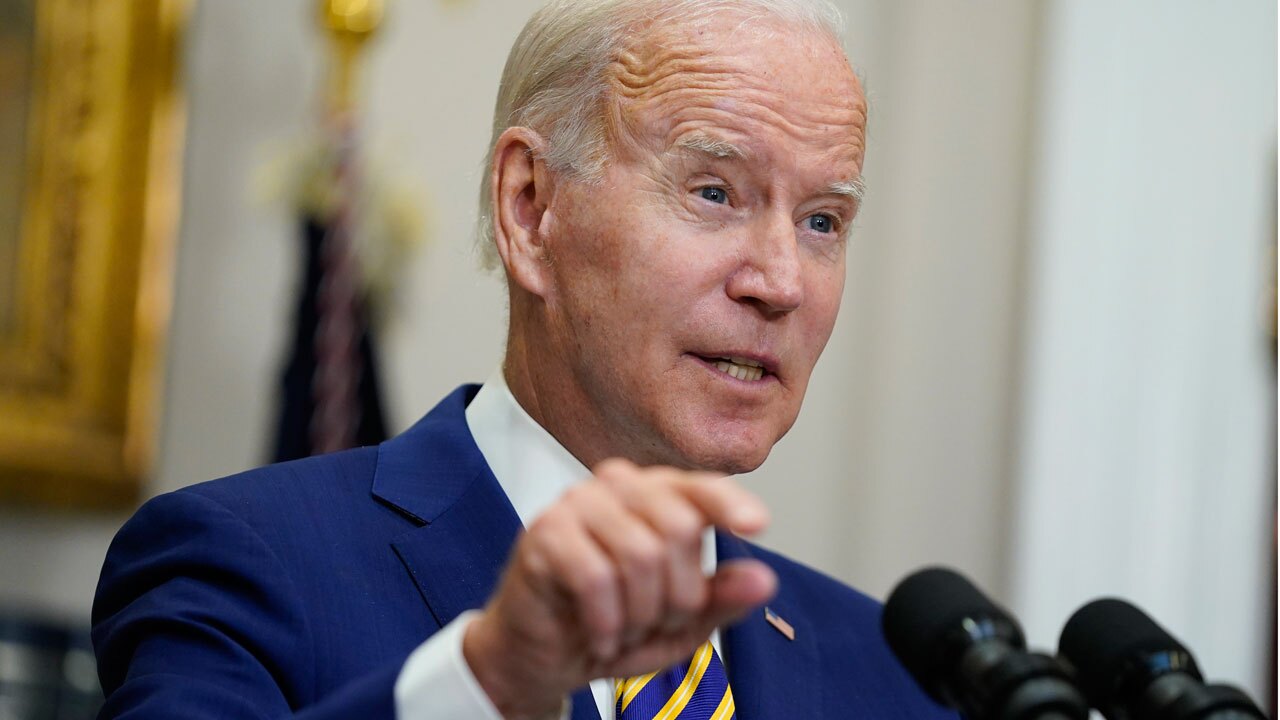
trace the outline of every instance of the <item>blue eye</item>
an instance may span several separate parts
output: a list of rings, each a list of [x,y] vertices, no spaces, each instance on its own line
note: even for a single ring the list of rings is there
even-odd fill
[[[819,214],[808,217],[808,222],[809,228],[820,233],[829,233],[834,231],[834,221],[830,216],[823,214]]]
[[[717,187],[706,187],[701,189],[700,193],[702,198],[711,202],[719,204],[723,204],[727,202],[727,193],[723,188]]]

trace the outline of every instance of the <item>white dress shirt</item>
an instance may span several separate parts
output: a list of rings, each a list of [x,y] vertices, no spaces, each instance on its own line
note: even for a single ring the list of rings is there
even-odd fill
[[[560,497],[567,488],[590,477],[590,471],[524,411],[511,393],[499,368],[485,383],[465,410],[466,421],[479,449],[525,527]],[[462,644],[465,628],[479,611],[464,612],[412,652],[402,668],[393,690],[398,720],[501,720],[501,716],[484,692],[464,658]],[[615,720],[613,678],[592,680],[590,687],[602,720]],[[714,573],[716,565],[714,530],[708,527],[703,541],[702,562],[705,573]],[[718,631],[710,638],[717,652],[721,652]],[[561,718],[569,717],[568,702]]]

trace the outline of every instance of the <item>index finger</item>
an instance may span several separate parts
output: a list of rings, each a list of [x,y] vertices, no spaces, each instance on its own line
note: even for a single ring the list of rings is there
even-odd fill
[[[660,483],[678,494],[690,503],[696,511],[703,515],[707,525],[715,525],[743,535],[754,535],[765,528],[769,521],[769,511],[761,500],[730,477],[708,472],[687,471],[668,467],[640,468],[626,461],[611,459],[597,466],[595,474],[601,479],[627,485],[633,483],[641,484]]]
[[[750,536],[759,533],[768,526],[770,519],[768,508],[760,498],[747,490],[731,477],[714,475],[709,473],[689,473],[684,477],[675,480],[676,489],[687,498],[715,525],[737,534]]]

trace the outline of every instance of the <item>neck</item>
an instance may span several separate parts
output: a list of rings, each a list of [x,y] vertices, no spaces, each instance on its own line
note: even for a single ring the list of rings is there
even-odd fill
[[[547,343],[529,339],[538,337],[538,333],[525,330],[530,327],[528,318],[517,317],[516,306],[513,302],[511,323],[502,367],[503,375],[513,397],[530,417],[541,426],[587,468],[592,468],[601,461],[619,453],[611,452],[602,438],[593,437],[587,428],[594,427],[587,414],[588,403],[580,402],[565,402],[565,398],[580,398],[581,389],[573,386],[562,360],[547,355]],[[565,392],[557,392],[553,389],[563,384]]]

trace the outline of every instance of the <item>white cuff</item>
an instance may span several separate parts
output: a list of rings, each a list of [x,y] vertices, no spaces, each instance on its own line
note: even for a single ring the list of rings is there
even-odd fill
[[[403,665],[394,687],[394,696],[397,720],[504,720],[483,689],[466,661],[463,651],[463,641],[466,628],[480,613],[477,609],[460,615],[414,650]],[[567,696],[558,717],[562,720],[569,720],[572,706]]]

